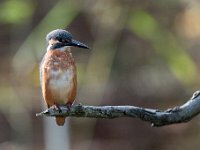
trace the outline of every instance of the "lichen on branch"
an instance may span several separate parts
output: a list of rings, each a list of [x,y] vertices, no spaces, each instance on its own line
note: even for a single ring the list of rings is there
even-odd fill
[[[60,106],[61,112],[60,112],[52,107],[42,112],[36,114],[36,116],[52,116],[50,117],[56,116],[77,117],[98,118],[111,119],[115,118],[124,117],[138,118],[144,121],[150,122],[153,126],[157,127],[171,124],[187,122],[200,113],[200,91],[196,91],[193,95],[191,99],[190,99],[184,104],[180,106],[177,106],[173,108],[170,108],[164,111],[159,110],[133,106],[90,106],[78,104],[79,105],[73,105],[70,109],[65,106]]]

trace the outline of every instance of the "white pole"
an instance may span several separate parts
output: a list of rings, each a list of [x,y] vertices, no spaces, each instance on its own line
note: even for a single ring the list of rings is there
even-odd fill
[[[55,118],[51,117],[44,117],[44,128],[45,146],[45,150],[70,150],[69,140],[70,142],[69,135],[69,121],[67,118],[64,126],[57,126],[56,121],[55,123]]]

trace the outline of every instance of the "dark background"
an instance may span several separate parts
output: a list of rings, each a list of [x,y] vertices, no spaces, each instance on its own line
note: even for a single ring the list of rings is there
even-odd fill
[[[0,0],[0,7],[0,123],[0,150],[21,150],[32,149],[43,150],[49,143],[46,132],[50,132],[57,128],[55,124],[50,130],[45,130],[47,125],[43,122],[44,117],[35,117],[35,113],[44,110],[39,80],[39,64],[46,50],[46,44],[45,37],[48,32],[54,29],[61,28],[70,31],[76,39],[88,45],[92,49],[88,50],[74,48],[72,52],[77,64],[78,74],[78,93],[76,103],[91,105],[131,105],[165,110],[170,107],[183,104],[191,97],[193,92],[199,89],[200,82],[199,78],[200,56],[199,48],[200,44],[200,2],[196,0],[185,1],[181,0],[156,1],[122,0],[58,0]],[[77,150],[161,150],[169,150],[173,149],[180,150],[198,150],[200,145],[199,116],[188,123],[158,128],[152,128],[150,124],[137,119],[125,118],[110,120],[75,118],[68,119],[67,128],[64,127],[62,132],[67,135],[67,139],[61,139],[68,142],[66,149]],[[59,139],[60,135],[51,135],[50,139]],[[61,144],[55,146],[60,149]]]

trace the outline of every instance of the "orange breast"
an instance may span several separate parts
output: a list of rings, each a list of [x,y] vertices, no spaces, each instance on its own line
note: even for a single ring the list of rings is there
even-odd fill
[[[49,107],[55,104],[62,104],[73,103],[76,97],[77,85],[76,68],[74,60],[71,53],[67,51],[65,52],[58,50],[49,50],[44,57],[43,62],[41,65],[41,76],[42,88],[43,96],[48,106]]]

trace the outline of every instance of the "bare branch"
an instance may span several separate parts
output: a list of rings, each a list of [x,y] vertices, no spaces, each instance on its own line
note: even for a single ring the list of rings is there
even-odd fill
[[[95,118],[114,119],[112,118],[127,117],[138,118],[144,121],[150,122],[152,125],[157,127],[171,124],[187,122],[200,113],[200,91],[196,91],[193,95],[191,99],[181,106],[179,106],[165,110],[165,111],[158,110],[146,108],[131,106],[87,106],[79,104],[80,105],[74,105],[69,109],[65,106],[60,106],[62,112],[60,112],[56,110],[52,107],[40,113],[37,113],[36,116],[59,116],[82,117]]]

